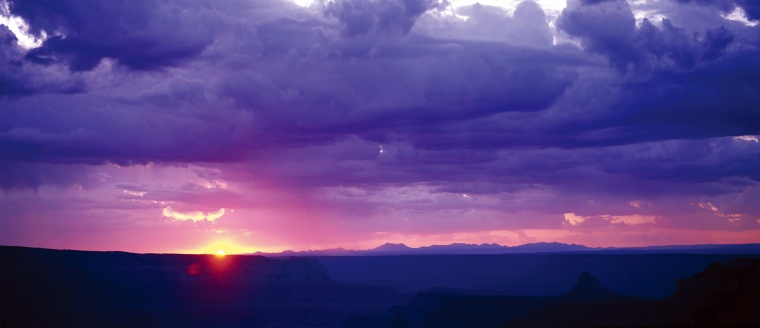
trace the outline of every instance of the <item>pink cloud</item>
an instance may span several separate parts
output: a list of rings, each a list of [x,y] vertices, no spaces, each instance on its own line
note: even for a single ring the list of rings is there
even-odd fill
[[[189,220],[195,222],[203,220],[207,220],[213,222],[225,214],[225,210],[226,209],[222,208],[216,211],[210,212],[195,211],[185,212],[177,211],[173,209],[170,206],[163,209],[162,214],[166,217],[172,218],[176,220],[185,221]]]

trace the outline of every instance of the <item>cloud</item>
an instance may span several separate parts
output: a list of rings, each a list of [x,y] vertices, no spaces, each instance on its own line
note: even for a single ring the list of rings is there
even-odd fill
[[[371,33],[376,33],[390,35],[405,35],[412,27],[419,16],[428,10],[433,9],[441,4],[436,0],[407,0],[381,1],[373,0],[369,1],[355,0],[340,0],[328,2],[324,8],[325,14],[338,18],[342,25],[342,33],[351,37]]]
[[[758,143],[758,137],[756,136],[746,135],[744,136],[739,136],[732,138],[735,140],[741,140],[746,141]]]
[[[146,195],[148,193],[144,191],[139,191],[125,190],[127,189],[123,190],[124,194],[131,196],[142,197]]]
[[[703,209],[708,209],[714,212],[717,212],[718,210],[715,206],[708,202],[704,203],[698,203],[698,206]]]
[[[636,214],[630,215],[610,215],[588,216],[580,216],[573,213],[563,213],[566,222],[573,226],[578,225],[592,219],[600,219],[615,224],[636,225],[652,223],[656,223],[657,217],[655,216],[640,215]]]
[[[141,76],[134,85],[140,92],[121,96],[126,111],[96,117],[109,120],[119,152],[98,144],[101,137],[76,152],[61,146],[60,154],[83,154],[92,149],[92,157],[106,157],[115,162],[134,161],[242,160],[249,147],[262,144],[295,146],[333,141],[336,136],[356,135],[379,143],[394,139],[413,143],[417,148],[510,148],[520,144],[535,147],[582,147],[670,139],[690,132],[696,138],[752,132],[751,124],[738,125],[733,122],[752,122],[754,117],[752,92],[742,90],[756,88],[746,67],[754,67],[751,57],[736,53],[725,54],[725,44],[732,32],[719,29],[706,31],[704,47],[687,42],[683,52],[676,46],[688,33],[668,24],[660,28],[651,24],[616,33],[625,37],[617,41],[650,59],[661,57],[689,66],[701,58],[725,57],[721,63],[705,62],[695,71],[654,70],[649,81],[623,84],[614,77],[588,75],[598,63],[578,49],[561,45],[544,49],[531,49],[483,42],[424,39],[412,34],[409,40],[386,40],[378,43],[330,38],[330,26],[313,19],[252,21],[257,31],[245,38],[259,38],[260,48],[247,56],[264,56],[266,66],[251,60],[247,69],[229,69],[197,57],[199,68],[195,73],[183,71],[168,82]],[[567,7],[566,18],[578,12],[573,32],[590,40],[606,40],[612,37],[583,32],[603,30],[585,25],[609,18],[590,14],[594,6],[611,6],[622,15],[631,15],[629,7],[612,3]],[[541,8],[529,1],[518,6],[510,22],[532,22],[538,24]],[[591,99],[590,91],[613,84],[607,100],[582,107],[582,112],[574,112],[573,99]],[[163,127],[158,131],[129,135],[140,124],[128,112],[139,112]],[[323,47],[334,60],[324,61],[309,57],[311,50]],[[732,100],[728,111],[715,111],[719,98]],[[54,129],[74,131],[85,122],[74,122]],[[307,80],[290,73],[295,59]],[[514,112],[545,112],[545,116],[503,115]],[[178,151],[182,144],[196,143],[193,149]],[[125,143],[154,144],[147,147],[129,147]],[[552,115],[556,112],[567,114],[566,121]],[[595,52],[598,45],[589,44],[585,50]],[[681,115],[700,118],[681,122]],[[707,87],[718,95],[698,91]],[[164,112],[161,108],[176,108],[175,113]],[[137,154],[147,149],[157,149],[149,154]],[[428,130],[438,130],[446,133],[432,135]],[[219,38],[240,38],[226,33]],[[658,87],[664,83],[671,86],[663,91]],[[196,137],[178,131],[193,131]],[[691,100],[693,94],[705,99]],[[202,115],[204,120],[192,121]]]
[[[662,18],[657,27],[645,17],[638,26],[628,2],[621,0],[599,2],[586,2],[572,1],[559,17],[557,25],[560,29],[581,40],[584,47],[589,51],[603,55],[608,58],[610,63],[618,72],[638,75],[639,79],[660,68],[667,68],[673,65],[682,69],[691,69],[703,62],[714,60],[723,56],[728,48],[736,39],[733,32],[722,26],[709,27],[704,31],[692,31],[700,34],[696,38],[688,31],[675,25],[669,18]]]
[[[634,225],[650,223],[655,223],[657,218],[655,216],[635,215],[625,215],[621,216],[607,216],[602,218],[616,224],[620,223],[630,225]]]
[[[60,62],[65,64],[73,71],[88,71],[94,69],[103,58],[111,58],[132,70],[156,70],[171,66],[176,66],[197,55],[213,42],[216,32],[213,26],[218,24],[211,15],[204,11],[203,5],[184,5],[178,2],[166,3],[152,2],[130,3],[113,3],[107,4],[97,1],[57,1],[53,3],[42,1],[10,1],[10,13],[23,19],[28,23],[30,32],[37,36],[45,33],[49,36],[40,47],[30,50],[24,58],[31,62],[46,65]]]
[[[558,27],[572,36],[580,37],[586,49],[608,56],[612,65],[621,71],[626,71],[629,63],[638,62],[638,52],[630,45],[629,41],[636,31],[635,21],[628,2],[623,0],[607,1],[587,1],[571,0],[556,23]]]
[[[584,222],[587,218],[580,216],[576,215],[573,213],[564,213],[564,218],[569,224],[573,225],[577,225]]]
[[[725,211],[721,210],[710,202],[699,202],[694,204],[703,210],[711,212],[716,216],[724,218],[728,221],[727,222],[736,224],[742,221],[746,218],[750,218],[753,216],[740,213],[726,213]]]
[[[0,176],[0,189],[5,190],[35,190],[44,185],[50,185],[65,188],[70,187],[76,184],[87,186],[91,185],[96,182],[86,178],[88,170],[86,166],[74,164],[69,165],[65,164],[33,163],[18,162],[5,160],[0,160]]]
[[[0,101],[4,98],[16,99],[20,97],[40,93],[58,93],[71,94],[84,92],[86,88],[83,79],[69,76],[68,73],[56,68],[31,67],[23,62],[24,51],[17,43],[17,36],[5,25],[0,25],[0,62],[4,63],[0,67]]]
[[[760,5],[758,5],[756,1],[748,0],[713,1],[687,0],[677,0],[678,3],[683,4],[692,4],[717,8],[721,13],[730,13],[739,8],[745,13],[747,19],[754,21],[760,20]]]
[[[479,3],[469,6],[457,8],[455,14],[467,17],[467,21],[461,22],[455,21],[454,28],[442,28],[434,23],[432,17],[425,17],[421,20],[423,24],[431,24],[429,28],[423,25],[418,30],[426,34],[439,35],[445,32],[458,39],[473,39],[478,40],[504,42],[520,46],[544,47],[551,46],[553,42],[553,37],[551,29],[547,23],[546,15],[541,7],[533,1],[523,1],[515,9],[511,16],[503,9],[495,6],[483,5]]]
[[[667,1],[571,1],[562,14],[526,1],[513,9],[476,5],[456,9],[434,1],[336,1],[303,8],[281,0],[245,2],[145,2],[137,3],[12,1],[12,11],[29,24],[29,34],[48,36],[43,45],[30,49],[19,47],[12,30],[0,27],[0,74],[0,171],[0,200],[27,221],[40,207],[89,218],[87,207],[112,220],[134,209],[141,216],[124,215],[143,224],[158,224],[163,217],[205,220],[228,208],[224,217],[256,219],[214,221],[227,231],[253,231],[269,244],[278,238],[319,243],[321,228],[337,239],[365,238],[379,231],[415,236],[524,229],[569,229],[583,236],[585,227],[638,233],[650,228],[742,231],[756,228],[760,187],[757,96],[760,92],[759,38],[754,27],[721,17],[740,7],[752,18],[751,2]],[[714,204],[728,218],[691,204]]]
[[[186,221],[190,220],[194,222],[206,220],[210,222],[214,222],[225,214],[225,209],[223,208],[219,209],[218,211],[210,212],[193,211],[185,212],[176,211],[170,207],[163,208],[162,214],[166,217],[172,218],[179,221]]]

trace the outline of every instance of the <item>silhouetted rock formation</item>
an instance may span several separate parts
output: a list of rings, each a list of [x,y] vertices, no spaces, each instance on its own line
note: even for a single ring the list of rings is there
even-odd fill
[[[550,254],[526,275],[515,279],[507,279],[483,282],[475,285],[473,289],[478,289],[498,291],[505,294],[547,296],[569,290],[576,282],[577,276],[586,271],[593,272],[603,285],[621,294],[654,299],[663,299],[674,292],[678,278],[690,277],[702,271],[710,264],[717,261],[725,263],[729,260],[747,256],[730,254],[563,254]]]
[[[589,272],[585,272],[580,275],[576,286],[565,295],[567,299],[581,299],[585,300],[602,299],[609,297],[618,295],[603,287],[593,275]]]
[[[585,272],[580,275],[575,286],[568,292],[560,296],[547,298],[549,300],[545,306],[533,310],[530,314],[510,322],[505,322],[510,327],[596,327],[615,326],[618,321],[630,323],[622,325],[636,326],[637,313],[627,310],[645,304],[649,300],[619,294],[604,287],[599,282],[590,272]]]
[[[714,308],[714,312],[708,314],[710,315],[704,318],[708,323],[716,325],[733,326],[739,326],[743,324],[750,323],[756,326],[760,326],[760,260],[748,261],[742,259],[727,262],[727,266],[738,270],[739,274],[739,283],[735,293],[721,305]]]
[[[704,271],[688,279],[679,280],[675,293],[663,301],[664,306],[674,309],[683,314],[682,323],[698,325],[723,326],[751,325],[760,326],[760,260],[749,261],[740,260],[726,265],[717,262],[712,264]]]
[[[557,306],[565,304],[582,304],[583,306],[641,301],[641,299],[621,295],[607,289],[600,284],[594,276],[585,271],[578,279],[578,283],[568,292],[558,296],[548,297],[533,297],[490,295],[476,295],[459,292],[428,292],[420,293],[405,306],[392,308],[385,326],[398,327],[501,327],[508,323],[542,310],[547,309],[553,310]],[[355,320],[347,323],[348,327],[362,327],[362,321]]]
[[[667,298],[666,302],[674,304],[687,304],[693,307],[710,307],[725,302],[735,294],[739,284],[739,273],[729,268],[718,262],[714,262],[705,270],[688,279],[679,279],[674,294]]]
[[[639,299],[619,294],[612,291],[602,286],[596,278],[589,272],[583,272],[580,276],[576,285],[567,293],[556,298],[558,302],[587,302],[591,303],[596,302],[622,302],[639,300]]]
[[[657,327],[661,326],[680,327],[708,326],[751,327],[760,326],[760,259],[740,259],[729,261],[726,265],[716,262],[710,265],[703,271],[690,278],[679,280],[675,292],[667,298],[661,301],[634,300],[613,302],[598,302],[592,306],[576,301],[568,301],[538,310],[525,317],[510,323],[508,327],[621,327],[642,326]],[[588,281],[584,285],[593,286],[593,282]]]

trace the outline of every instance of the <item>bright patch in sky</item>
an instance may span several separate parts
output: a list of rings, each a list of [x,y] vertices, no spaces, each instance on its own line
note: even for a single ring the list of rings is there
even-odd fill
[[[132,196],[140,197],[144,196],[147,192],[141,191],[135,191],[127,190],[123,190],[124,194],[126,194]],[[80,188],[81,190],[81,187]]]
[[[616,224],[618,223],[622,223],[631,225],[635,225],[649,223],[655,223],[657,218],[653,216],[635,215],[625,215],[623,216],[603,216],[604,219]]]
[[[739,136],[732,138],[735,140],[739,140],[753,142],[757,143],[758,141],[758,137],[756,136],[750,135],[746,135],[744,136]]]
[[[448,2],[451,6],[451,11],[455,11],[460,8],[478,4],[503,8],[507,13],[511,14],[519,4],[526,0],[449,0]],[[535,0],[533,1],[540,5],[548,17],[557,17],[566,6],[566,2],[559,0]],[[291,0],[297,5],[307,8],[316,2],[313,0]],[[461,19],[466,20],[468,16],[453,15]]]
[[[648,19],[651,23],[655,24],[659,24],[663,19],[668,17],[661,14],[655,10],[633,10],[634,18],[635,16],[637,26],[640,26],[644,19]]]
[[[197,249],[183,250],[175,251],[176,253],[197,254],[214,254],[218,256],[221,255],[220,252],[224,255],[243,254],[251,254],[260,251],[274,251],[276,250],[265,248],[256,248],[244,246],[228,240],[219,240]]]
[[[619,224],[636,225],[648,223],[656,223],[656,216],[651,216],[639,215],[635,214],[633,215],[602,215],[597,217],[614,224]],[[580,216],[573,213],[565,213],[564,217],[567,223],[571,225],[577,225],[584,222],[593,216]]]
[[[564,217],[567,222],[572,225],[577,225],[585,221],[587,219],[584,217],[576,215],[573,213],[564,213]]]
[[[10,15],[9,2],[2,0],[4,1],[0,1],[0,25],[6,25],[15,35],[18,41],[19,46],[25,49],[29,49],[41,46],[43,42],[47,39],[47,34],[42,30],[42,37],[38,39],[28,33],[29,28],[27,23],[20,17]]]
[[[213,212],[192,211],[188,212],[182,212],[174,210],[170,207],[165,207],[162,212],[165,217],[169,217],[177,220],[184,221],[191,220],[195,222],[204,220],[205,219],[212,222],[221,217],[226,213],[224,207],[217,211]]]
[[[454,8],[459,8],[467,6],[471,6],[477,4],[499,7],[511,14],[519,4],[525,0],[453,0],[449,1]],[[559,14],[566,6],[566,1],[544,0],[533,0],[550,16],[554,16]]]
[[[297,5],[301,6],[302,7],[308,7],[314,3],[314,0],[290,0],[292,1]]]
[[[727,14],[721,14],[722,17],[728,20],[736,21],[741,23],[746,26],[752,26],[752,27],[756,26],[760,22],[754,21],[750,21],[747,16],[746,12],[740,7],[736,6],[733,11]]]

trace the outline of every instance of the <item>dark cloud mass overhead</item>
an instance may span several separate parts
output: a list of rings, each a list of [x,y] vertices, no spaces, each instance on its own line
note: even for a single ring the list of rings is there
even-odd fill
[[[755,1],[580,1],[510,1],[501,5],[427,0],[361,1],[315,1],[305,5],[285,0],[255,1],[176,1],[0,0],[0,207],[0,244],[69,248],[194,252],[219,243],[240,249],[368,248],[390,241],[419,245],[452,242],[516,244],[537,241],[560,241],[605,246],[722,242],[760,242],[760,142],[760,15]],[[154,241],[136,246],[134,236]]]
[[[29,32],[36,36],[44,34],[51,35],[41,46],[27,52],[25,59],[34,63],[46,65],[60,63],[68,66],[71,71],[88,71],[94,69],[103,58],[112,58],[128,68],[136,70],[154,70],[169,66],[179,65],[182,61],[196,56],[212,42],[221,22],[216,22],[212,9],[198,3],[139,2],[121,1],[109,3],[98,1],[44,1],[12,1],[10,7],[10,13],[26,20],[29,24]]]

